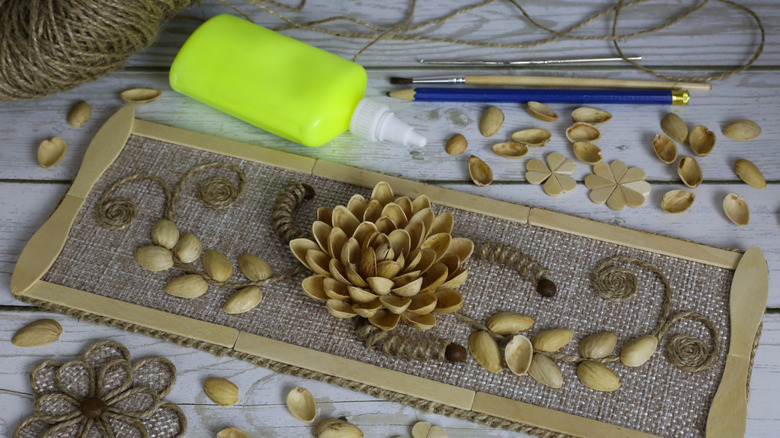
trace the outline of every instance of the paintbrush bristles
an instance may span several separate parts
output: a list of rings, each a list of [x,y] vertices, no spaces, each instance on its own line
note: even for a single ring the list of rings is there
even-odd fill
[[[411,84],[413,83],[413,79],[409,78],[397,77],[390,77],[390,83],[393,84],[401,84],[406,85]]]

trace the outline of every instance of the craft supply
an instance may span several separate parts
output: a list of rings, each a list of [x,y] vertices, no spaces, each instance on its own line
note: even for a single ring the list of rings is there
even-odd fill
[[[71,109],[68,114],[66,118],[66,122],[70,125],[74,127],[79,128],[88,121],[91,115],[91,108],[89,104],[85,101],[81,101],[74,105]]]
[[[748,160],[744,159],[737,159],[734,166],[735,172],[742,181],[751,186],[760,189],[766,189],[766,181],[763,175],[755,164]]]
[[[404,145],[424,147],[426,140],[411,127],[397,118],[386,105],[365,97],[367,78],[365,70],[359,65],[327,52],[230,15],[220,15],[209,20],[198,28],[185,43],[172,64],[169,77],[173,89],[269,132],[297,143],[312,147],[321,146],[347,130],[360,137],[373,141],[388,141]]]
[[[448,154],[453,156],[458,155],[462,153],[466,150],[468,146],[468,142],[466,138],[461,134],[458,133],[453,135],[449,138],[445,144],[445,150]]]
[[[501,142],[495,144],[491,146],[491,150],[496,154],[502,157],[507,158],[520,158],[526,155],[529,150],[527,145],[517,142]]]
[[[12,338],[11,342],[15,345],[21,347],[33,347],[46,345],[58,340],[63,330],[61,326],[57,321],[50,319],[40,319],[28,324],[16,332]]]
[[[529,147],[544,147],[549,142],[553,135],[548,130],[539,128],[528,128],[511,133],[511,139],[515,142],[520,143]]]
[[[716,142],[716,138],[715,134],[703,125],[698,125],[690,130],[688,141],[691,148],[696,155],[703,157],[708,155],[712,150]]]
[[[216,438],[250,438],[248,434],[244,431],[238,428],[226,428],[217,433]]]
[[[310,391],[302,387],[296,387],[290,390],[286,398],[286,405],[290,413],[296,418],[307,423],[313,422],[317,413],[316,403],[313,396]]]
[[[544,121],[551,122],[557,120],[558,116],[556,112],[546,105],[540,102],[533,101],[529,101],[527,104],[527,110],[529,114],[538,119]]]
[[[61,137],[53,137],[53,138],[42,141],[39,145],[37,153],[37,157],[39,165],[44,168],[48,168],[59,162],[64,156],[67,150],[66,142]]]
[[[601,138],[600,130],[594,126],[588,123],[582,122],[576,122],[566,130],[566,138],[573,143],[580,142],[590,142],[595,141]]]
[[[626,58],[616,57],[602,57],[580,58],[547,59],[531,60],[500,61],[478,60],[431,60],[419,59],[418,62],[422,64],[437,65],[485,66],[516,66],[539,65],[564,64],[594,63],[607,62],[617,62],[627,60],[637,61],[642,60],[642,56],[635,56]]]
[[[661,208],[668,213],[673,214],[681,213],[687,211],[693,204],[695,199],[695,195],[692,191],[684,190],[671,190],[664,194],[661,201]]]
[[[505,117],[502,111],[498,108],[491,105],[486,108],[483,112],[480,119],[479,126],[480,133],[485,137],[490,137],[499,131],[504,122]]]
[[[123,91],[120,95],[120,100],[129,105],[140,105],[149,103],[158,99],[161,95],[161,91],[156,89],[148,88],[134,88]]]
[[[587,142],[575,142],[572,146],[574,154],[576,158],[584,163],[592,165],[602,160],[601,149],[597,145]]]
[[[679,143],[683,144],[687,144],[689,129],[680,116],[674,113],[668,113],[661,119],[661,128],[667,135]]]
[[[735,224],[741,226],[747,226],[749,222],[749,208],[743,196],[735,193],[729,193],[724,199],[722,205],[724,211],[727,217]]]
[[[314,432],[315,438],[363,438],[364,434],[358,427],[344,420],[337,418],[330,418],[320,421],[315,427]]]
[[[571,118],[574,123],[581,122],[587,123],[593,125],[605,123],[611,119],[612,115],[608,112],[598,109],[590,107],[579,107],[572,111]]]
[[[690,188],[696,188],[703,182],[703,174],[700,166],[695,158],[686,155],[679,160],[677,168],[677,172],[683,183]]]
[[[686,105],[689,100],[689,93],[685,90],[610,90],[588,89],[514,89],[492,88],[445,88],[420,87],[408,89],[398,90],[389,92],[387,96],[413,101],[464,102],[520,102],[537,101],[547,103],[563,103],[584,104],[591,103],[614,104],[649,104]]]
[[[490,166],[477,156],[471,155],[469,158],[468,164],[469,174],[474,184],[480,187],[488,185],[492,183],[494,176]]]
[[[726,125],[722,130],[723,134],[732,139],[743,141],[748,141],[757,138],[761,133],[761,129],[758,124],[750,120],[737,120]]]
[[[546,194],[550,196],[558,196],[563,193],[570,193],[576,189],[576,180],[570,176],[576,169],[576,164],[574,161],[567,159],[560,153],[551,153],[546,158],[546,163],[538,159],[529,160],[526,164],[526,172],[525,177],[528,182],[532,184],[543,184],[543,189]]]
[[[239,394],[239,389],[235,384],[226,379],[218,377],[211,377],[204,380],[203,389],[208,398],[218,405],[225,406],[233,406],[238,402]]]
[[[652,141],[653,148],[658,158],[663,162],[667,164],[670,164],[676,161],[678,152],[676,143],[669,137],[663,134],[657,134]]]
[[[617,211],[621,210],[626,206],[637,208],[643,204],[646,196],[650,195],[651,187],[645,180],[645,172],[639,168],[628,168],[622,161],[616,160],[609,164],[603,161],[593,164],[593,174],[587,175],[584,181],[586,187],[591,190],[589,197],[596,204],[605,204],[610,208]]]
[[[466,75],[462,76],[438,76],[409,78],[397,77],[390,77],[390,83],[402,85],[407,84],[455,84],[509,86],[542,87],[558,87],[605,88],[616,89],[621,88],[642,89],[686,90],[711,91],[711,85],[706,83],[662,81],[614,79],[540,76],[500,75]],[[471,64],[453,64],[457,65],[473,65]]]

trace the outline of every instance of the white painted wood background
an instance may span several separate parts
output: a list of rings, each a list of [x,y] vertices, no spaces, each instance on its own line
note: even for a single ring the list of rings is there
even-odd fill
[[[780,429],[780,315],[780,129],[778,122],[780,111],[780,11],[775,0],[740,1],[758,13],[768,34],[763,54],[751,70],[713,84],[713,91],[693,93],[690,106],[671,108],[691,126],[704,124],[719,136],[714,152],[700,160],[705,182],[695,190],[696,203],[688,213],[669,216],[658,207],[662,194],[671,189],[683,188],[673,166],[660,163],[649,145],[669,107],[629,105],[601,105],[615,117],[602,127],[603,139],[598,142],[607,161],[619,160],[644,169],[654,189],[644,207],[616,212],[590,202],[582,181],[590,168],[580,162],[575,176],[580,183],[574,193],[551,199],[524,179],[524,162],[553,151],[574,158],[564,133],[572,105],[551,105],[562,117],[551,125],[531,118],[521,105],[500,104],[507,121],[496,138],[507,137],[516,129],[535,126],[550,129],[554,137],[547,147],[519,160],[501,159],[488,150],[494,139],[484,139],[476,128],[483,104],[450,104],[395,101],[383,95],[393,88],[387,78],[459,73],[465,70],[423,68],[416,63],[417,58],[464,58],[509,59],[615,55],[609,42],[564,40],[530,49],[489,49],[440,43],[378,42],[358,60],[370,72],[367,94],[378,97],[428,138],[429,143],[423,150],[363,142],[346,133],[322,148],[311,149],[289,143],[169,90],[166,70],[181,44],[201,20],[234,10],[213,0],[208,1],[188,9],[165,26],[156,45],[130,58],[125,69],[67,92],[34,101],[0,103],[0,413],[0,434],[7,435],[34,410],[27,376],[35,364],[46,359],[70,360],[97,339],[113,339],[126,345],[135,359],[155,355],[167,356],[176,364],[180,377],[169,399],[181,405],[189,419],[189,437],[207,437],[228,426],[241,427],[255,437],[308,437],[313,429],[289,416],[283,403],[287,391],[294,386],[307,386],[317,399],[321,416],[345,416],[372,437],[410,436],[410,426],[421,419],[443,426],[451,437],[509,437],[518,435],[424,412],[324,384],[279,375],[243,362],[164,343],[156,339],[81,322],[58,314],[42,313],[14,299],[9,290],[10,275],[24,244],[54,209],[77,172],[87,144],[103,122],[122,105],[117,94],[127,88],[142,86],[163,89],[163,97],[154,103],[136,108],[137,117],[196,131],[433,183],[457,190],[558,211],[720,247],[744,249],[755,244],[763,249],[770,268],[769,304],[751,383],[747,437],[775,437]],[[697,13],[666,31],[622,43],[626,54],[645,56],[644,64],[678,75],[704,74],[731,68],[748,60],[758,40],[754,22],[744,12],[713,0]],[[495,42],[531,42],[548,36],[529,25],[509,2],[499,1],[441,25],[423,29],[427,35]],[[326,1],[308,3],[301,13],[285,13],[298,22],[348,13],[384,28],[400,22],[408,8],[407,1]],[[560,30],[616,2],[612,0],[562,0],[524,5],[541,23]],[[470,68],[469,74],[522,74],[643,79],[653,78],[622,64],[526,70]],[[698,2],[682,1],[650,1],[644,6],[623,11],[619,29],[626,32],[653,26]],[[22,326],[41,317],[55,318],[65,329],[58,343],[24,350],[9,343],[12,335]],[[241,387],[241,402],[227,409],[210,403],[200,388],[208,376],[228,377]],[[367,40],[349,40],[306,31],[284,33],[350,59]],[[38,167],[35,156],[38,142],[56,135],[68,141],[68,152],[63,161],[48,170]],[[730,191],[744,195],[751,209],[751,225],[742,228],[729,223],[719,204]],[[753,119],[763,128],[760,138],[750,142],[731,141],[720,133],[725,123],[742,118]],[[748,158],[759,166],[769,184],[764,191],[740,183],[732,168],[736,158]],[[496,179],[490,187],[478,188],[469,182],[466,164],[469,153],[482,157],[493,169]],[[457,6],[472,2],[419,2],[414,23],[440,16]],[[81,99],[91,103],[93,118],[80,130],[64,123],[69,108]],[[458,131],[470,141],[468,153],[454,158],[443,153],[444,140]],[[281,21],[238,0],[230,0],[260,24],[276,27]],[[600,20],[578,32],[583,36],[607,33],[612,21]],[[330,29],[359,30],[355,26],[336,21]],[[689,148],[680,146],[681,155],[691,155]]]

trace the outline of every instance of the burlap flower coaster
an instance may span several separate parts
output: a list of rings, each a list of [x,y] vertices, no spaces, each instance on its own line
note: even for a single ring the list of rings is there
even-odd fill
[[[171,391],[176,379],[175,366],[165,358],[159,357],[148,358],[131,365],[129,352],[123,345],[110,341],[99,341],[91,346],[82,354],[81,359],[61,364],[54,361],[45,361],[36,366],[30,377],[31,388],[36,399],[34,415],[23,421],[14,432],[13,438],[48,436],[46,437],[183,437],[186,431],[186,417],[177,405],[161,400]]]

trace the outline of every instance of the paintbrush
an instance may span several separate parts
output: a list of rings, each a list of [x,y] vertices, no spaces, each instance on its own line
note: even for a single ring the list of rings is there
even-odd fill
[[[527,86],[550,87],[575,87],[608,88],[653,89],[711,91],[711,85],[706,83],[697,83],[666,81],[632,80],[593,78],[559,77],[535,76],[489,75],[466,75],[464,76],[440,76],[416,78],[390,77],[390,83],[395,84],[446,84]]]
[[[392,91],[386,94],[391,97],[413,101],[464,102],[521,102],[536,101],[546,103],[564,103],[587,104],[599,103],[612,104],[649,104],[684,105],[688,103],[689,95],[686,90],[658,90],[636,89],[607,90],[601,89],[557,89],[479,88],[420,87],[408,89]]]

